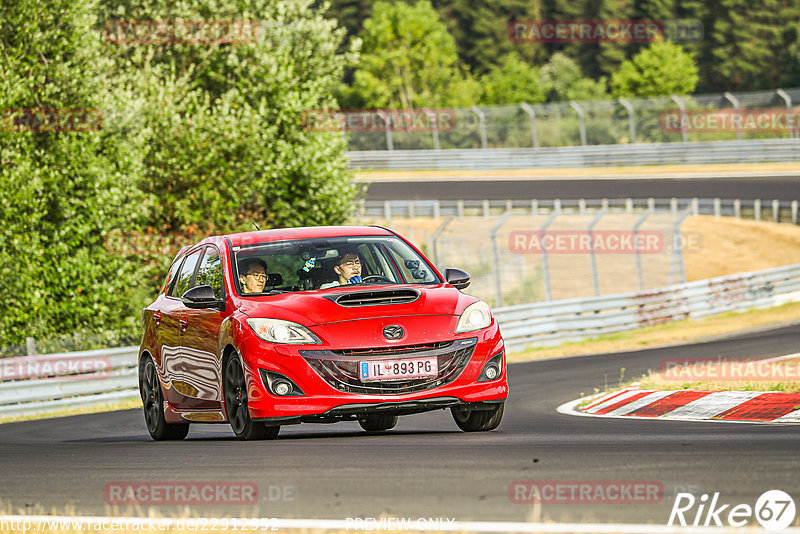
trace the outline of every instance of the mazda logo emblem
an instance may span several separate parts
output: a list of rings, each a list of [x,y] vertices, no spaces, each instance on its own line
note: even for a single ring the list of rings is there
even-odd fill
[[[383,334],[385,338],[390,340],[399,339],[403,337],[405,333],[402,327],[397,325],[388,325],[383,330]]]

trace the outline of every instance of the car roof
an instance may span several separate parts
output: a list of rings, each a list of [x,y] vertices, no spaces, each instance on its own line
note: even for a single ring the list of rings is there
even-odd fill
[[[318,226],[316,227],[303,227],[275,229],[237,233],[225,235],[233,246],[246,245],[275,241],[298,239],[343,237],[352,236],[383,236],[394,235],[390,230],[377,226]]]

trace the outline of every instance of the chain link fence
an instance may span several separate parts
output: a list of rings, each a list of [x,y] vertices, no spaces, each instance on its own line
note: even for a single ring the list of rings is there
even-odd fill
[[[499,148],[539,148],[568,146],[751,139],[792,138],[800,137],[800,125],[796,122],[800,111],[800,88],[782,90],[685,96],[678,96],[581,102],[567,102],[457,108],[448,111],[452,122],[445,127],[427,127],[421,130],[388,128],[384,131],[347,131],[349,151]],[[713,116],[716,111],[742,113],[740,129],[732,121],[724,122],[724,115]],[[703,120],[704,128],[697,128],[694,112],[710,112]],[[763,113],[766,121],[760,122],[754,112]],[[778,115],[779,123],[768,120]],[[750,119],[756,121],[748,127]]]

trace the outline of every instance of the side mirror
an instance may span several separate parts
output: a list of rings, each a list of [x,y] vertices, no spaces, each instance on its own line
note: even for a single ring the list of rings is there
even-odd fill
[[[214,308],[221,309],[224,305],[224,301],[216,298],[213,288],[209,285],[200,285],[192,288],[185,292],[181,298],[183,304],[189,308],[197,309],[208,308]]]
[[[464,271],[459,269],[451,268],[447,268],[445,271],[445,275],[446,281],[452,285],[457,289],[461,290],[469,286],[470,282],[470,275]]]

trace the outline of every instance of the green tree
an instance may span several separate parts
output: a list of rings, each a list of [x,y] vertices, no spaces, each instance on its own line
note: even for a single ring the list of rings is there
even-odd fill
[[[657,42],[621,65],[620,69],[612,75],[611,84],[612,92],[615,97],[640,97],[663,96],[674,94],[685,95],[693,92],[698,81],[698,69],[691,56],[678,45],[667,42]]]
[[[577,63],[562,53],[555,53],[549,62],[540,69],[540,82],[548,101],[585,100],[597,100],[607,98],[605,77],[596,81],[584,77]]]
[[[119,256],[112,255],[104,248],[104,237],[116,228],[137,229],[147,206],[134,184],[142,171],[134,144],[108,123],[65,123],[31,120],[38,112],[17,113],[19,109],[50,110],[63,118],[77,110],[87,110],[87,117],[105,115],[113,102],[106,90],[111,64],[103,56],[99,34],[92,31],[94,5],[88,1],[62,0],[19,0],[0,4],[0,103],[4,115],[0,130],[0,241],[3,249],[0,255],[0,275],[4,286],[0,296],[0,344],[17,343],[27,336],[46,339],[64,333],[135,329],[144,295],[138,270]]]
[[[454,40],[428,0],[420,0],[415,4],[378,2],[374,5],[372,17],[365,21],[362,34],[363,50],[360,66],[356,72],[353,88],[368,108],[409,108],[443,106],[465,106],[474,104],[479,90],[477,85],[459,64]]]
[[[480,78],[480,82],[484,92],[481,97],[481,103],[487,105],[521,103],[539,103],[545,100],[544,91],[539,81],[539,70],[529,65],[517,53],[512,53],[505,57],[502,63]]]
[[[259,20],[259,36],[239,44],[179,43],[166,46],[108,45],[118,70],[125,74],[124,90],[144,97],[137,103],[148,137],[144,151],[145,177],[140,186],[154,201],[152,224],[162,231],[195,231],[201,234],[250,228],[251,219],[269,227],[343,223],[350,214],[354,192],[350,184],[343,138],[333,133],[306,131],[303,127],[306,111],[336,107],[331,92],[354,53],[337,54],[345,32],[307,0],[252,0],[244,6],[235,1],[163,2],[134,2],[122,7],[108,0],[104,16],[127,20]]]

